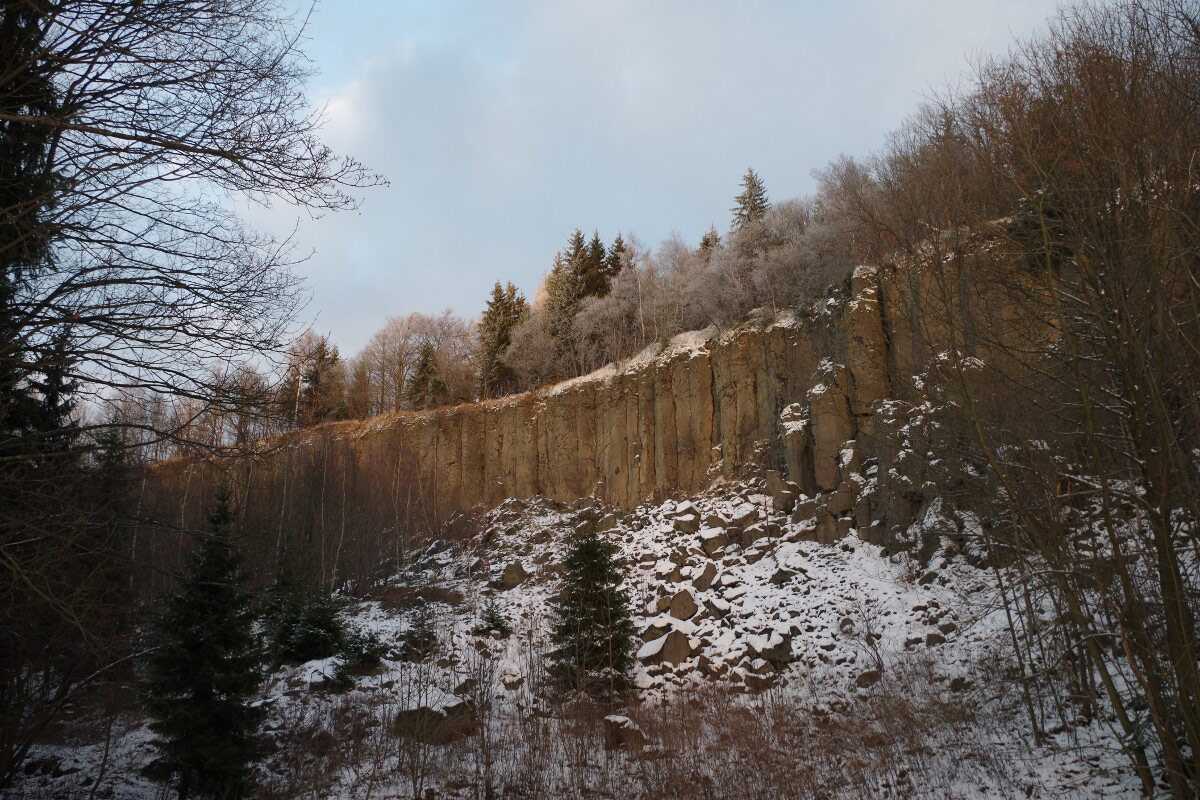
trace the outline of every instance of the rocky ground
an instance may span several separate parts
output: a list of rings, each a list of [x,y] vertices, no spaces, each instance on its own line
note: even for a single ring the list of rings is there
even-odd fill
[[[272,753],[261,769],[262,795],[269,797],[715,797],[770,796],[885,797],[1124,797],[1137,791],[1101,719],[1062,727],[1045,747],[1034,748],[1022,733],[1027,724],[1004,670],[1004,613],[994,604],[988,575],[945,547],[925,563],[849,537],[820,545],[811,506],[790,487],[753,481],[620,514],[587,499],[570,507],[545,501],[508,501],[482,518],[463,541],[435,543],[401,576],[346,609],[350,626],[375,633],[389,650],[377,670],[335,687],[336,658],[283,668],[271,676],[264,693]],[[596,526],[620,545],[639,634],[634,699],[620,709],[557,701],[547,689],[544,664],[549,608],[568,538],[582,526]],[[79,726],[33,755],[21,797],[161,797],[162,792],[135,774],[151,753],[143,720],[126,715]],[[432,623],[439,642],[430,657],[416,662],[402,658],[402,643],[420,615]],[[480,615],[490,601],[514,630],[505,635],[480,631]]]

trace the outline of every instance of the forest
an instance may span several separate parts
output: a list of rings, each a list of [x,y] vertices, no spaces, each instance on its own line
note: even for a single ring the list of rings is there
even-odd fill
[[[1028,796],[1004,763],[987,761],[968,792],[907,736],[958,749],[1007,697],[1029,762],[1069,752],[1116,796],[1195,797],[1200,787],[1200,12],[1190,0],[1136,0],[1064,6],[1043,31],[973,65],[970,80],[925,102],[873,152],[815,166],[813,195],[774,201],[754,168],[731,178],[730,220],[652,245],[581,222],[547,260],[541,285],[524,290],[501,274],[473,317],[448,311],[391,317],[353,357],[338,352],[336,332],[296,331],[304,293],[291,243],[248,228],[230,197],[274,198],[320,214],[352,209],[360,192],[388,180],[324,145],[302,92],[308,74],[296,23],[269,0],[150,2],[15,0],[0,5],[0,796],[52,796],[65,791],[44,752],[86,728],[104,744],[92,774],[73,775],[72,797],[96,797],[117,768],[119,719],[142,733],[126,796],[735,797],[740,781],[781,796],[933,796]],[[523,498],[441,519],[422,506],[412,452],[395,452],[354,479],[373,498],[346,514],[347,460],[309,455],[299,442],[334,441],[338,422],[442,413],[459,404],[536,401],[562,382],[663,349],[679,334],[812,326],[855,308],[863,265],[915,286],[904,314],[925,321],[887,398],[858,417],[900,420],[858,469],[863,508],[909,503],[921,518],[877,541],[789,539],[841,489],[787,485],[784,463],[753,463],[704,497],[654,496],[636,510]],[[985,679],[925,678],[900,645],[894,662],[873,632],[891,626],[859,599],[831,619],[845,644],[827,651],[860,667],[854,698],[803,705],[778,687],[803,684],[757,609],[735,626],[730,604],[742,582],[784,593],[809,574],[770,551],[779,568],[754,578],[756,531],[782,548],[804,541],[838,559],[875,546],[934,628],[918,637],[932,648],[964,628],[918,592],[967,567],[998,637],[978,650],[989,682],[969,703],[954,694]],[[741,667],[705,652],[695,670],[764,694],[755,711],[712,693],[679,703],[659,696],[669,648],[699,654],[703,619],[750,649]],[[288,704],[293,669],[319,662],[330,669],[319,692],[325,723]],[[756,755],[707,738],[721,715],[782,746]],[[362,687],[382,674],[407,693],[382,724],[371,720]],[[667,774],[678,752],[734,758],[723,768]],[[892,445],[894,464],[919,462],[920,486],[903,488],[879,466]],[[639,759],[613,760],[644,727],[662,740]],[[363,627],[346,609],[366,602],[393,621]],[[306,762],[354,779],[317,789]],[[643,692],[679,720],[656,729]],[[510,718],[484,688],[496,684],[515,697]],[[666,530],[706,539],[691,548],[654,538]],[[446,722],[470,701],[470,735]],[[838,757],[804,762],[808,740]],[[536,553],[545,596],[526,585]],[[928,521],[942,513],[958,526],[944,537]],[[342,481],[337,513],[325,503],[331,482]],[[437,683],[461,665],[474,682]],[[692,621],[668,634],[664,617]],[[504,736],[534,744],[507,752]]]

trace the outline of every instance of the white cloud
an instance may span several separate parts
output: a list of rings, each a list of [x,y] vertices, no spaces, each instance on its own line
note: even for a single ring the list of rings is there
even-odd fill
[[[391,5],[377,17],[396,31],[325,25],[322,15],[372,20],[372,11],[347,1],[320,11],[311,32],[318,58],[340,53],[340,79],[326,94],[326,140],[390,177],[391,188],[366,192],[362,210],[302,224],[301,238],[318,252],[307,267],[320,322],[351,353],[391,314],[454,307],[464,314],[477,313],[494,279],[513,279],[530,292],[572,227],[599,228],[604,237],[633,230],[651,244],[676,229],[693,241],[711,222],[724,227],[741,173],[751,164],[763,175],[773,198],[783,198],[812,190],[810,172],[842,152],[861,153],[882,143],[883,135],[914,109],[923,93],[963,73],[968,55],[1007,48],[1012,33],[1029,32],[1053,10],[1053,0],[1010,0],[813,3],[637,2],[505,4]]]

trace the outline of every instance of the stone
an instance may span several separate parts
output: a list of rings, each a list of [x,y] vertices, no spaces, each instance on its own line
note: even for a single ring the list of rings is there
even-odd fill
[[[663,636],[671,630],[671,624],[665,619],[660,618],[653,621],[646,626],[640,634],[640,638],[645,642],[654,640]]]
[[[746,674],[744,680],[747,689],[753,691],[764,691],[772,686],[775,681],[775,676],[773,673],[763,674],[759,674],[751,672]]]
[[[655,571],[655,576],[658,581],[663,582],[679,582],[682,578],[682,569],[680,563],[669,561],[661,561],[656,564]]]
[[[674,528],[681,533],[696,533],[700,528],[700,520],[698,515],[693,513],[675,517],[674,522]]]
[[[716,565],[709,561],[700,572],[694,573],[691,579],[692,585],[699,591],[706,591],[712,586],[713,582],[716,578],[718,571]]]
[[[807,406],[803,403],[793,403],[783,409],[780,415],[780,427],[784,454],[787,467],[788,478],[800,487],[803,492],[811,493],[816,491],[813,463],[810,423]]]
[[[639,727],[629,718],[623,715],[609,715],[604,718],[605,749],[609,751],[622,750],[639,753],[646,743],[646,737]]]
[[[759,540],[767,537],[767,531],[763,524],[757,523],[749,526],[742,531],[741,540],[743,546],[748,546]]]
[[[925,638],[925,644],[930,647],[940,645],[946,642],[946,639],[941,633],[931,632]]]
[[[864,671],[857,676],[855,683],[858,688],[868,688],[878,683],[882,676],[881,672],[876,669]]]
[[[816,515],[818,504],[816,499],[804,496],[797,499],[793,507],[790,519],[792,523],[796,524],[804,522],[811,519]]]
[[[663,596],[650,601],[647,605],[646,614],[652,616],[663,613],[669,609],[671,602],[671,597]]]
[[[837,524],[835,518],[827,511],[823,510],[819,510],[817,516],[817,523],[815,531],[815,538],[818,543],[823,544],[831,544],[837,541]]]
[[[672,514],[677,517],[688,515],[698,515],[699,513],[694,504],[690,500],[686,500],[677,504],[676,504]]]
[[[766,635],[751,636],[748,641],[751,653],[768,662],[777,669],[787,665],[793,658],[790,635],[782,634],[776,631]]]
[[[677,665],[692,655],[693,651],[689,637],[680,631],[675,630],[657,639],[646,643],[638,650],[636,658],[644,664],[656,664],[663,663],[673,665]]]
[[[501,576],[491,583],[494,588],[504,591],[510,590],[522,584],[527,579],[528,574],[521,562],[515,560],[508,563],[505,567]]]
[[[703,522],[705,527],[712,528],[725,528],[729,522],[718,514],[710,512],[704,516]]]
[[[725,530],[721,529],[713,529],[707,528],[699,531],[702,549],[706,555],[712,556],[719,550],[727,546],[729,542],[729,538]]]
[[[783,567],[778,567],[768,581],[772,584],[778,586],[785,584],[797,575],[796,571]]]
[[[786,479],[779,471],[769,469],[766,473],[766,491],[772,498],[772,507],[777,511],[784,513],[790,512],[800,492],[797,484]]]
[[[734,509],[731,515],[731,524],[740,528],[743,528],[759,518],[759,509],[756,505],[749,503],[742,503]]]
[[[707,611],[714,617],[719,619],[727,616],[731,609],[731,604],[720,598],[709,598],[704,600],[704,605]]]
[[[841,483],[836,490],[823,496],[820,501],[826,511],[836,516],[842,516],[852,510],[854,503],[854,494],[849,484]]]
[[[676,619],[685,620],[691,619],[697,612],[698,608],[696,603],[690,592],[686,590],[681,590],[674,595],[671,599],[669,609],[670,615]]]
[[[835,535],[838,540],[844,539],[854,528],[854,520],[850,517],[841,517],[837,519],[835,527]]]
[[[777,493],[772,496],[772,508],[777,511],[783,513],[788,513],[794,508],[798,495],[798,491],[786,489]]]
[[[476,719],[474,708],[468,700],[430,686],[418,691],[418,697],[412,698],[407,707],[396,710],[394,718],[395,731],[398,735],[434,745],[448,744],[471,735],[475,731]]]

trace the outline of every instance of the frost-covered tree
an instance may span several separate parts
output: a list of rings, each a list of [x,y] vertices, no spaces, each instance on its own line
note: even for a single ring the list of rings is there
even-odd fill
[[[746,171],[741,183],[743,190],[735,199],[736,205],[731,211],[733,215],[732,228],[735,232],[741,230],[765,217],[769,204],[765,186],[760,178],[751,167]]]

